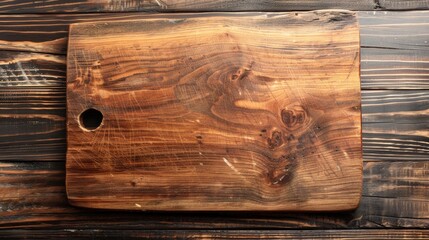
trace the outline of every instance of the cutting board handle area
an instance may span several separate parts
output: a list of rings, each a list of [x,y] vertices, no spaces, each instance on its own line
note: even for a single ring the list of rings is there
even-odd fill
[[[98,129],[98,128],[102,126],[104,117],[101,111],[98,110],[94,108],[87,108],[79,115],[78,120],[80,126],[83,130],[88,131],[94,131]]]

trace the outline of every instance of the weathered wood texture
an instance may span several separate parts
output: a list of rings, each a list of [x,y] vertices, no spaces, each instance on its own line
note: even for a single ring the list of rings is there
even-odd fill
[[[343,228],[429,228],[428,177],[429,167],[429,91],[429,76],[425,75],[429,66],[428,42],[429,28],[423,27],[428,25],[429,11],[393,12],[359,12],[362,54],[363,121],[364,173],[363,199],[357,211],[344,213],[295,214],[291,213],[138,213],[93,211],[71,207],[67,202],[64,183],[65,139],[65,55],[69,23],[88,21],[144,18],[151,17],[146,14],[90,14],[0,15],[0,67],[4,70],[0,75],[0,157],[1,161],[0,180],[0,227],[4,229],[17,228],[21,230],[2,231],[0,237],[12,240],[12,236],[34,238],[38,235],[54,236],[63,232],[72,233],[93,232],[101,231],[107,236],[123,233],[127,239],[130,235],[124,229],[260,229],[249,233],[256,235],[264,229],[309,228],[340,228],[332,231],[298,231],[299,235],[315,233],[314,238],[327,235],[346,237],[349,232]],[[379,239],[408,237],[415,240],[422,230],[388,230],[380,232],[393,235],[374,235]],[[376,232],[366,229],[359,232],[351,231],[350,237],[368,238]],[[40,118],[36,119],[28,114],[36,110]],[[21,229],[52,229],[34,232]],[[389,90],[391,91],[368,91],[371,89]],[[423,230],[424,236],[427,240],[427,230]]]
[[[0,51],[0,58],[0,160],[27,160],[31,161],[56,160],[64,159],[66,146],[65,137],[65,57],[46,54],[6,51]]]
[[[363,103],[362,107],[363,119],[363,133],[364,159],[368,161],[378,161],[382,160],[389,161],[405,161],[409,160],[418,161],[429,161],[429,107],[428,103],[429,95],[429,91],[367,91],[363,93]]]
[[[67,191],[70,203],[78,206],[113,209],[159,210],[347,210],[357,207],[361,193],[362,165],[359,58],[359,31],[355,14],[348,11],[301,12],[261,14],[249,17],[207,17],[188,19],[166,19],[76,24],[70,27],[67,67]],[[85,126],[85,119],[92,120],[95,116],[85,116],[85,110],[94,108],[101,112],[100,126],[89,131]]]
[[[303,10],[334,9],[361,10],[406,10],[429,9],[429,2],[426,0],[347,0],[340,1],[328,0],[268,0],[264,1],[258,0],[243,0],[239,1],[235,0],[171,0],[70,0],[66,2],[59,0],[53,0],[49,1],[41,0],[10,0],[0,2],[0,13],[38,13],[55,12],[59,13],[64,12],[117,12],[140,11],[169,12],[179,12],[188,11],[192,12],[201,11],[280,11]]]
[[[257,239],[293,239],[297,240],[306,239],[319,239],[346,240],[361,239],[376,240],[383,239],[398,240],[409,239],[414,240],[425,239],[429,239],[429,230],[340,230],[269,230],[185,230],[123,230],[119,231],[111,230],[89,230],[65,229],[63,230],[10,230],[1,232],[4,234],[0,239],[7,239],[9,240],[27,238],[36,239],[57,239],[62,238],[73,239],[102,238],[137,239],[230,239],[244,239],[248,240]]]
[[[361,66],[361,71],[362,87],[365,89],[429,89],[429,12],[424,11],[422,12],[414,12],[394,13],[390,12],[364,13],[359,13],[361,37],[361,53],[362,57]]]

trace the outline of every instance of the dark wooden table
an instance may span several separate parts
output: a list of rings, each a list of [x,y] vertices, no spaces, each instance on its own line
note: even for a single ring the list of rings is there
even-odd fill
[[[13,0],[0,2],[0,230],[0,238],[9,239],[19,238],[104,237],[190,238],[195,237],[218,238],[285,238],[298,239],[334,237],[347,239],[354,238],[379,239],[394,238],[429,239],[429,10],[429,1],[422,0],[304,1],[256,1],[211,0],[201,1],[169,0],[101,0],[97,1],[81,0],[64,1],[56,0]],[[351,212],[326,213],[240,212],[124,212],[100,211],[76,208],[68,205],[65,193],[65,96],[67,35],[69,24],[77,22],[143,18],[152,17],[155,12],[179,12],[183,17],[192,14],[235,14],[231,13],[216,13],[216,11],[277,11],[322,9],[323,8],[342,8],[358,11],[361,33],[361,75],[363,123],[364,177],[363,197],[359,209]],[[188,13],[210,10],[210,13]]]

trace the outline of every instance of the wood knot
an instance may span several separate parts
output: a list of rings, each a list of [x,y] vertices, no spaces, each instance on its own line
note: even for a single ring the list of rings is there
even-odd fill
[[[243,68],[239,68],[235,73],[231,74],[230,79],[232,81],[239,81],[246,78],[246,76],[247,78],[250,72],[250,70]]]
[[[290,108],[286,108],[281,111],[281,118],[286,127],[290,129],[294,129],[298,128],[303,125],[307,119],[307,115],[306,112],[302,106],[294,106]]]
[[[202,143],[203,145],[203,140],[202,142],[203,138],[201,135],[197,135],[196,137],[197,143],[201,145]]]
[[[269,137],[267,141],[270,149],[274,149],[282,145],[283,143],[282,136],[282,132],[278,131],[273,131],[273,132],[270,139]]]
[[[268,180],[271,186],[276,186],[283,185],[290,181],[293,177],[294,172],[296,167],[296,157],[293,155],[284,155],[277,159],[272,159],[274,160],[274,164],[271,168],[267,175]]]
[[[353,111],[360,112],[361,110],[361,106],[354,106],[350,109]]]

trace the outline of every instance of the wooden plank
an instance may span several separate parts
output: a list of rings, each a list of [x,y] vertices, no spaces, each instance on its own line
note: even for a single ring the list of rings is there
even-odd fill
[[[429,230],[406,230],[402,229],[388,230],[373,230],[369,229],[361,230],[208,230],[210,231],[202,230],[123,230],[119,231],[111,230],[87,229],[67,229],[63,230],[11,230],[3,231],[3,236],[0,236],[0,239],[4,238],[9,240],[26,238],[37,239],[47,239],[70,238],[76,239],[99,238],[153,239],[250,239],[333,239],[350,240],[359,238],[360,239],[376,240],[377,239],[410,239],[414,240],[421,239],[429,239]]]
[[[65,138],[65,57],[48,54],[42,54],[7,51],[0,51],[0,160],[11,160],[15,161],[30,160],[44,161],[65,159]]]
[[[419,160],[429,160],[429,107],[428,103],[429,97],[429,91],[367,91],[363,93],[362,103],[363,123],[363,134],[364,156],[365,161],[375,161],[384,160],[388,161]]]
[[[50,13],[54,12],[58,13],[65,12],[118,12],[141,11],[172,12],[191,11],[189,12],[202,11],[280,11],[303,10],[334,9],[363,10],[405,10],[428,9],[429,3],[425,0],[362,0],[358,1],[348,0],[344,0],[340,2],[331,0],[303,0],[299,1],[291,0],[271,0],[267,1],[251,0],[240,1],[230,0],[207,0],[203,1],[195,0],[151,0],[147,1],[137,0],[129,0],[125,1],[117,0],[99,0],[95,1],[91,0],[75,0],[64,2],[60,0],[43,1],[23,0],[9,0],[0,3],[0,12],[5,13]]]
[[[429,43],[429,11],[419,11],[391,12],[382,11],[378,12],[358,12],[361,33],[362,77],[362,89],[429,89],[429,56],[427,47]],[[67,47],[67,37],[69,24],[78,22],[95,21],[146,19],[164,17],[168,15],[159,13],[158,15],[141,13],[113,14],[72,14],[38,15],[0,15],[0,50],[26,51],[59,54],[65,54]],[[179,19],[206,16],[251,16],[258,13],[196,13],[194,14],[178,14],[171,16]]]
[[[167,212],[126,212],[96,211],[72,207],[68,204],[65,191],[64,180],[65,174],[63,162],[0,162],[0,194],[1,200],[0,229],[81,229],[151,229],[263,229],[318,228],[425,228],[429,228],[429,193],[428,189],[429,161],[408,162],[368,162],[364,164],[363,198],[359,207],[356,211],[340,213],[296,213],[274,212]]]
[[[348,11],[315,11],[303,13],[262,14],[244,18],[206,17],[180,20],[164,19],[80,24],[72,25],[70,29],[67,70],[67,192],[70,202],[78,206],[113,209],[154,210],[346,210],[357,207],[361,192],[362,162],[359,63],[359,33],[355,14]],[[98,126],[88,123],[99,119]]]
[[[361,28],[361,44],[362,50],[361,71],[362,87],[366,89],[429,89],[429,12],[407,12],[403,13],[381,12],[360,12],[359,17]]]

